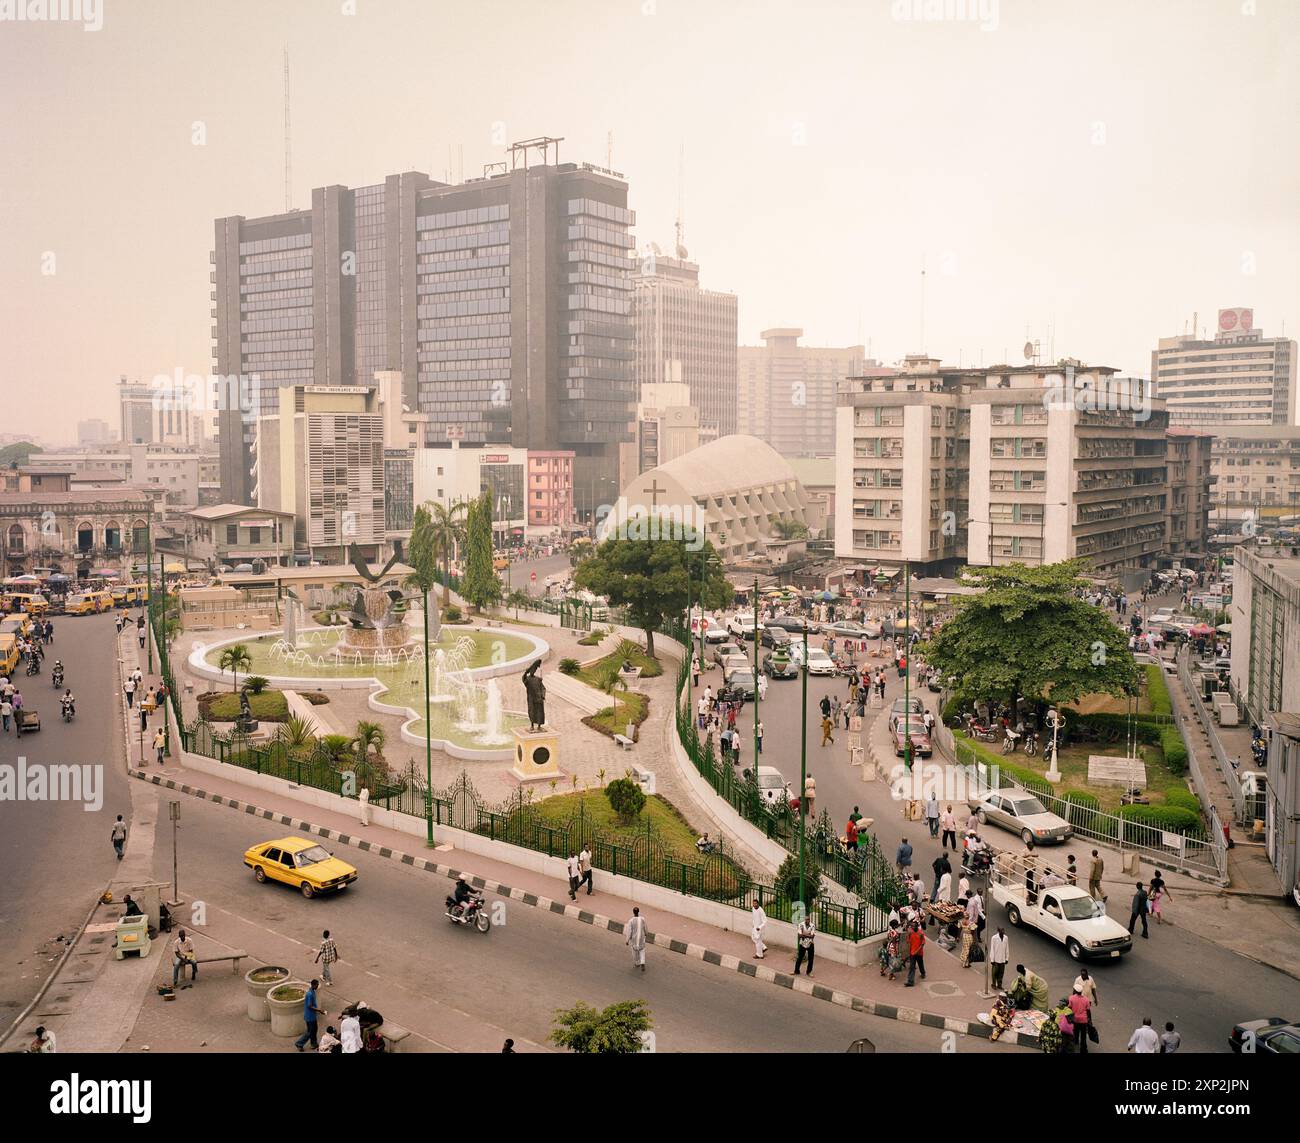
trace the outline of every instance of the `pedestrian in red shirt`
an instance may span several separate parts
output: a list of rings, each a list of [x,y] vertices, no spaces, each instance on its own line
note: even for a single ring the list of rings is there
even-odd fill
[[[926,979],[926,972],[924,962],[925,935],[918,922],[913,921],[908,934],[908,943],[909,963],[908,978],[904,986],[910,987],[914,985],[914,979],[917,968],[919,967],[922,980]]]

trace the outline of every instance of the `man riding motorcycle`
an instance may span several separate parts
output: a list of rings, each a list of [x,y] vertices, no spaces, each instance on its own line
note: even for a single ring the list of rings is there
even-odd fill
[[[64,667],[61,660],[57,660],[53,666],[51,679],[52,685],[56,688],[64,683]]]
[[[446,906],[450,909],[455,910],[459,908],[463,908],[465,904],[477,896],[470,883],[466,874],[461,874],[457,878],[452,895],[447,897]]]
[[[60,698],[61,709],[66,722],[75,717],[75,697],[68,688]]]

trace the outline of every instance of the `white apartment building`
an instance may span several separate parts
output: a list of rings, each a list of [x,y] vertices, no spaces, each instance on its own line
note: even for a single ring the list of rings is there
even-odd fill
[[[737,390],[737,432],[765,440],[784,457],[810,457],[834,455],[836,439],[836,395],[838,383],[845,378],[862,376],[866,365],[863,346],[837,348],[801,346],[802,328],[776,328],[762,331],[763,347],[742,346],[739,350],[739,378]]]
[[[1297,359],[1295,339],[1265,338],[1261,330],[1255,328],[1252,309],[1238,307],[1218,311],[1217,330],[1213,340],[1189,335],[1160,339],[1152,355],[1151,373],[1156,396],[1166,401],[1172,425],[1194,427],[1234,427],[1300,424],[1300,407],[1297,403]]]
[[[315,554],[321,551],[345,564],[348,546],[356,542],[366,559],[380,560],[385,538],[384,419],[376,389],[369,386],[336,387],[299,385],[282,390],[278,413],[257,418],[255,465],[258,507],[294,513],[297,550]]]
[[[646,386],[675,382],[686,386],[690,397],[683,403],[698,409],[700,424],[718,436],[736,433],[737,333],[737,300],[735,295],[700,288],[698,264],[657,254],[644,258],[634,279],[633,310],[635,321],[636,378],[639,397],[644,402]]]
[[[944,369],[931,359],[915,358],[896,376],[852,379],[843,383],[837,405],[835,523],[836,555],[870,563],[910,561],[932,574],[948,574],[960,565],[1041,564],[1087,556],[1099,570],[1148,568],[1166,548],[1172,492],[1167,469],[1166,412],[1140,379],[1117,378],[1113,369],[1065,362],[1060,366],[999,366],[988,369]]]
[[[28,466],[34,469],[69,471],[72,489],[110,489],[128,486],[161,490],[165,514],[173,516],[204,503],[204,490],[216,487],[218,458],[215,449],[207,452],[195,447],[174,447],[158,444],[133,444],[114,444],[96,449],[33,453]]]
[[[1300,427],[1277,425],[1219,429],[1214,438],[1212,453],[1212,469],[1215,479],[1212,501],[1213,515],[1218,522],[1235,524],[1250,515],[1263,524],[1300,516]]]

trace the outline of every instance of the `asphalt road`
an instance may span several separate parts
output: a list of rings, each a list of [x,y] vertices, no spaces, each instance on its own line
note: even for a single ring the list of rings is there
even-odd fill
[[[572,571],[569,554],[565,552],[537,560],[513,562],[507,570],[500,573],[503,583],[507,584],[507,591],[513,588],[519,588],[532,595],[544,595],[547,576],[559,573],[567,575]],[[535,583],[531,578],[532,573],[537,574]]]
[[[858,1014],[650,946],[645,974],[635,971],[621,937],[514,902],[506,902],[506,924],[485,934],[450,925],[441,914],[449,881],[349,847],[330,847],[361,871],[357,883],[335,897],[306,900],[288,886],[256,884],[241,859],[247,846],[276,837],[275,827],[219,805],[185,798],[182,811],[179,882],[184,900],[202,900],[248,937],[250,953],[286,938],[303,946],[295,971],[306,972],[323,928],[329,927],[344,958],[335,971],[337,990],[386,1009],[364,991],[399,989],[410,993],[408,1015],[393,1011],[392,1018],[455,1048],[495,1049],[505,1035],[542,1044],[550,1031],[553,1011],[581,1000],[599,1007],[625,999],[644,999],[654,1017],[658,1051],[763,1052],[843,1052],[854,1039],[867,1035],[880,1051],[939,1052],[941,1031]],[[165,841],[154,849],[158,880],[171,880],[171,845]],[[623,903],[603,899],[598,891],[589,904],[598,911],[630,912]],[[1012,1050],[959,1036],[958,1051]]]
[[[117,863],[109,837],[111,824],[119,812],[130,818],[130,801],[122,760],[114,616],[55,617],[55,642],[49,647],[41,676],[29,680],[21,671],[13,681],[23,693],[27,708],[40,710],[43,730],[16,738],[13,732],[0,736],[0,766],[14,766],[25,756],[28,766],[93,765],[102,779],[103,808],[88,813],[81,801],[0,802],[0,857],[6,874],[0,879],[0,1026],[6,1026],[30,1001],[62,947],[46,944],[61,935],[73,937],[95,899],[113,877]],[[55,657],[64,660],[66,684],[77,698],[77,718],[70,724],[63,723],[49,673]]]
[[[1149,940],[1137,939],[1134,950],[1117,961],[1090,965],[1099,987],[1098,1028],[1112,1035],[1103,1040],[1102,1050],[1123,1050],[1131,1031],[1148,1015],[1160,1026],[1168,1019],[1178,1025],[1188,1051],[1226,1051],[1226,1037],[1235,1021],[1273,1015],[1294,1016],[1298,984],[1293,978],[1240,956],[1197,936],[1180,921],[1177,893],[1165,908],[1173,924],[1151,927]],[[931,863],[939,854],[939,839],[931,839],[924,822],[906,823],[885,782],[863,783],[860,770],[850,766],[843,727],[835,732],[835,745],[822,747],[819,702],[824,694],[847,700],[847,679],[812,677],[808,684],[807,769],[816,778],[816,813],[825,808],[841,831],[855,805],[875,821],[872,831],[891,862],[900,839],[906,835],[914,848],[913,867],[921,871],[929,887],[933,882]],[[763,764],[777,767],[795,789],[800,775],[800,679],[770,681],[760,714],[764,727]],[[1032,930],[1010,930],[1011,964],[1022,963],[1048,980],[1054,999],[1067,994],[1079,967],[1059,944]],[[753,704],[747,703],[738,721],[743,743],[742,768],[753,759]],[[1110,914],[1127,926],[1130,896],[1113,885],[1109,905]],[[886,705],[903,695],[903,685],[887,659],[866,660],[887,667]],[[992,843],[1000,849],[1024,850],[1014,834],[989,826]],[[1039,852],[1074,853],[1081,868],[1086,868],[1090,846],[1083,841]],[[937,716],[938,696],[913,682],[912,689]],[[1007,924],[1003,908],[989,907],[989,925]],[[718,689],[721,673],[715,669],[701,678]],[[868,707],[863,732],[865,739],[871,720],[881,709]],[[820,646],[821,636],[810,636],[810,646]]]

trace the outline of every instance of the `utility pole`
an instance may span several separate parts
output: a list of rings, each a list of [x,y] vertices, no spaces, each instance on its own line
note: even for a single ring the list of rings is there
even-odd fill
[[[181,813],[179,800],[171,800],[169,804],[169,817],[172,823],[173,831],[173,901],[180,902],[177,871],[178,865],[177,857],[178,849],[178,825]]]
[[[800,812],[799,835],[799,892],[801,905],[805,898],[805,878],[804,869],[806,800],[807,764],[806,753],[807,731],[808,663],[808,623],[806,613],[803,618],[803,658],[801,676],[801,732],[800,793],[799,802]]]
[[[154,606],[154,601],[152,591],[152,522],[151,517],[146,524],[146,565],[147,591],[145,641],[147,652],[147,663],[149,674],[153,673],[153,649],[150,629]]]
[[[757,781],[759,761],[759,689],[758,685],[759,675],[758,670],[759,630],[759,605],[758,580],[756,575],[754,581],[753,608],[753,641],[754,645],[753,660],[754,696],[754,768],[755,780]]]

